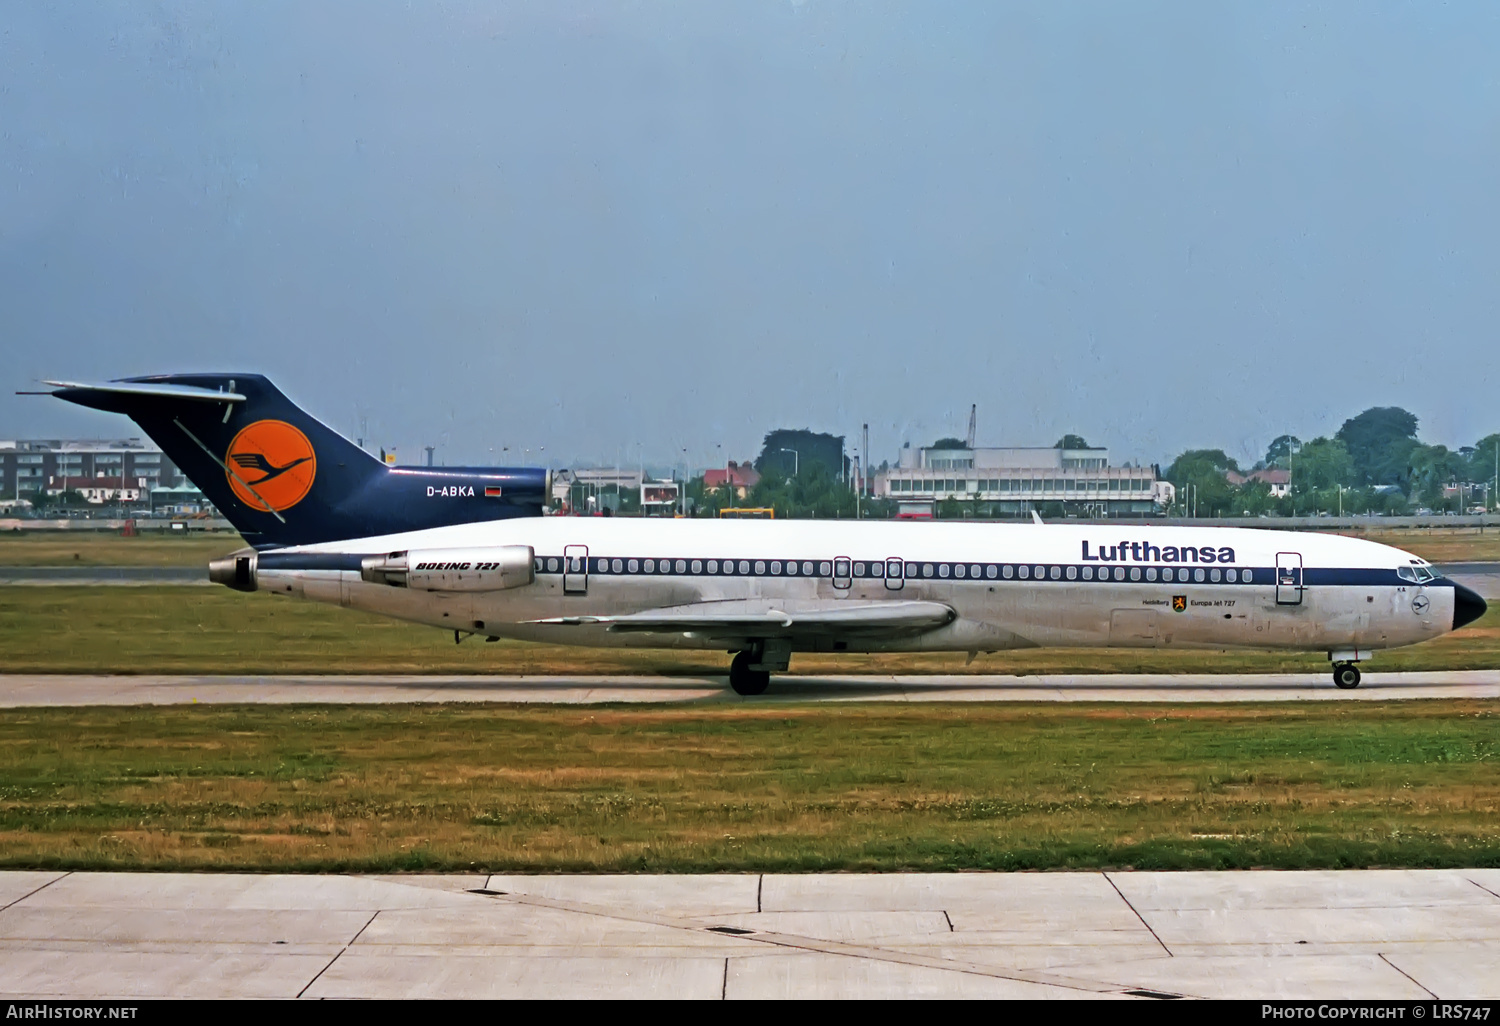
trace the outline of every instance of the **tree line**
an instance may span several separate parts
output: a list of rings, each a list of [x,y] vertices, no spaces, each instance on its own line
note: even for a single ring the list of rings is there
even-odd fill
[[[1177,510],[1190,510],[1195,501],[1198,515],[1304,515],[1320,512],[1407,514],[1419,508],[1459,512],[1482,501],[1484,483],[1489,483],[1488,502],[1494,506],[1496,462],[1500,455],[1500,432],[1455,450],[1419,441],[1417,416],[1399,407],[1375,407],[1346,420],[1334,437],[1318,437],[1306,442],[1286,433],[1271,442],[1263,459],[1245,469],[1220,449],[1191,449],[1178,456],[1163,474],[1177,489]],[[1254,479],[1235,486],[1226,473],[1247,474],[1272,467],[1290,472],[1290,494],[1276,498],[1269,484]]]
[[[1263,459],[1246,467],[1220,449],[1191,449],[1180,454],[1162,474],[1177,490],[1176,514],[1196,511],[1199,516],[1307,515],[1320,512],[1407,514],[1421,508],[1461,512],[1482,501],[1482,483],[1489,482],[1488,502],[1493,508],[1496,497],[1496,462],[1500,455],[1500,432],[1455,450],[1418,440],[1418,417],[1400,407],[1375,407],[1347,420],[1333,436],[1305,441],[1286,433],[1271,441]],[[775,509],[777,517],[890,518],[897,509],[893,500],[857,496],[851,482],[855,467],[845,453],[845,437],[805,430],[779,429],[768,433],[754,465],[762,478],[744,499],[725,489],[706,491],[701,477],[689,482],[687,494],[697,515],[716,516],[722,508],[734,506]],[[1290,494],[1278,497],[1267,482],[1252,479],[1236,486],[1226,474],[1246,475],[1272,467],[1290,472]],[[981,515],[978,502],[949,498],[938,504],[937,515],[944,518]],[[1069,433],[1057,441],[1056,448],[1088,449],[1085,438]],[[962,440],[944,437],[931,448],[963,448]],[[1062,516],[1061,503],[1057,509],[1042,509],[1043,516]],[[867,470],[871,479],[882,467]]]

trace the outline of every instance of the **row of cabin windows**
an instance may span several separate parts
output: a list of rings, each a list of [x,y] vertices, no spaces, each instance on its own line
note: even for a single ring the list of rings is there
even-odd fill
[[[945,492],[965,494],[976,492],[1002,493],[1017,492],[1097,492],[1148,491],[1152,485],[1151,479],[1072,479],[935,479],[915,480],[892,478],[890,482],[890,492]]]
[[[909,562],[899,567],[905,579],[1014,580],[1096,580],[1199,583],[1254,583],[1252,569],[1185,567],[1093,566],[1010,564],[925,563]],[[693,574],[775,576],[830,576],[836,572],[841,576],[885,578],[887,563],[856,561],[836,568],[831,561],[730,560],[593,558],[591,570],[597,573]],[[536,571],[556,573],[563,569],[559,557],[536,558]]]

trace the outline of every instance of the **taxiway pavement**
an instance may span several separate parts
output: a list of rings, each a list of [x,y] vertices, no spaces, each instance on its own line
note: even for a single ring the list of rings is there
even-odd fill
[[[1500,869],[1422,871],[648,876],[389,876],[0,872],[0,995],[9,998],[495,998],[618,997],[636,998],[1165,997],[1394,1000],[1500,998]]]
[[[206,565],[194,567],[86,566],[0,566],[0,586],[142,586],[165,585],[210,585]]]
[[[732,694],[723,678],[706,677],[330,675],[326,676],[0,675],[0,707],[220,704],[346,704],[480,702],[571,704],[729,701],[1060,702],[1188,702],[1371,701],[1426,698],[1500,699],[1500,670],[1368,673],[1358,690],[1337,690],[1327,674],[1182,674],[819,676],[777,675],[765,695],[751,700]]]

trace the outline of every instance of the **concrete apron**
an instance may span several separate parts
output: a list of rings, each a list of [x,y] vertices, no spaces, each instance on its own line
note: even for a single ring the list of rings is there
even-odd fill
[[[221,874],[0,872],[0,996],[27,998],[278,997],[463,998],[558,997],[987,997],[1070,998],[1182,996],[1270,999],[1492,999],[1500,996],[1500,870],[1136,873],[613,876],[312,876]]]

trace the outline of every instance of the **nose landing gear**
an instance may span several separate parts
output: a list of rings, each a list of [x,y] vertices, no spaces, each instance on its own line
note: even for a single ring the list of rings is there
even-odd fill
[[[1340,689],[1353,689],[1359,686],[1361,679],[1360,671],[1354,663],[1348,662],[1334,663],[1333,676],[1335,685]]]

